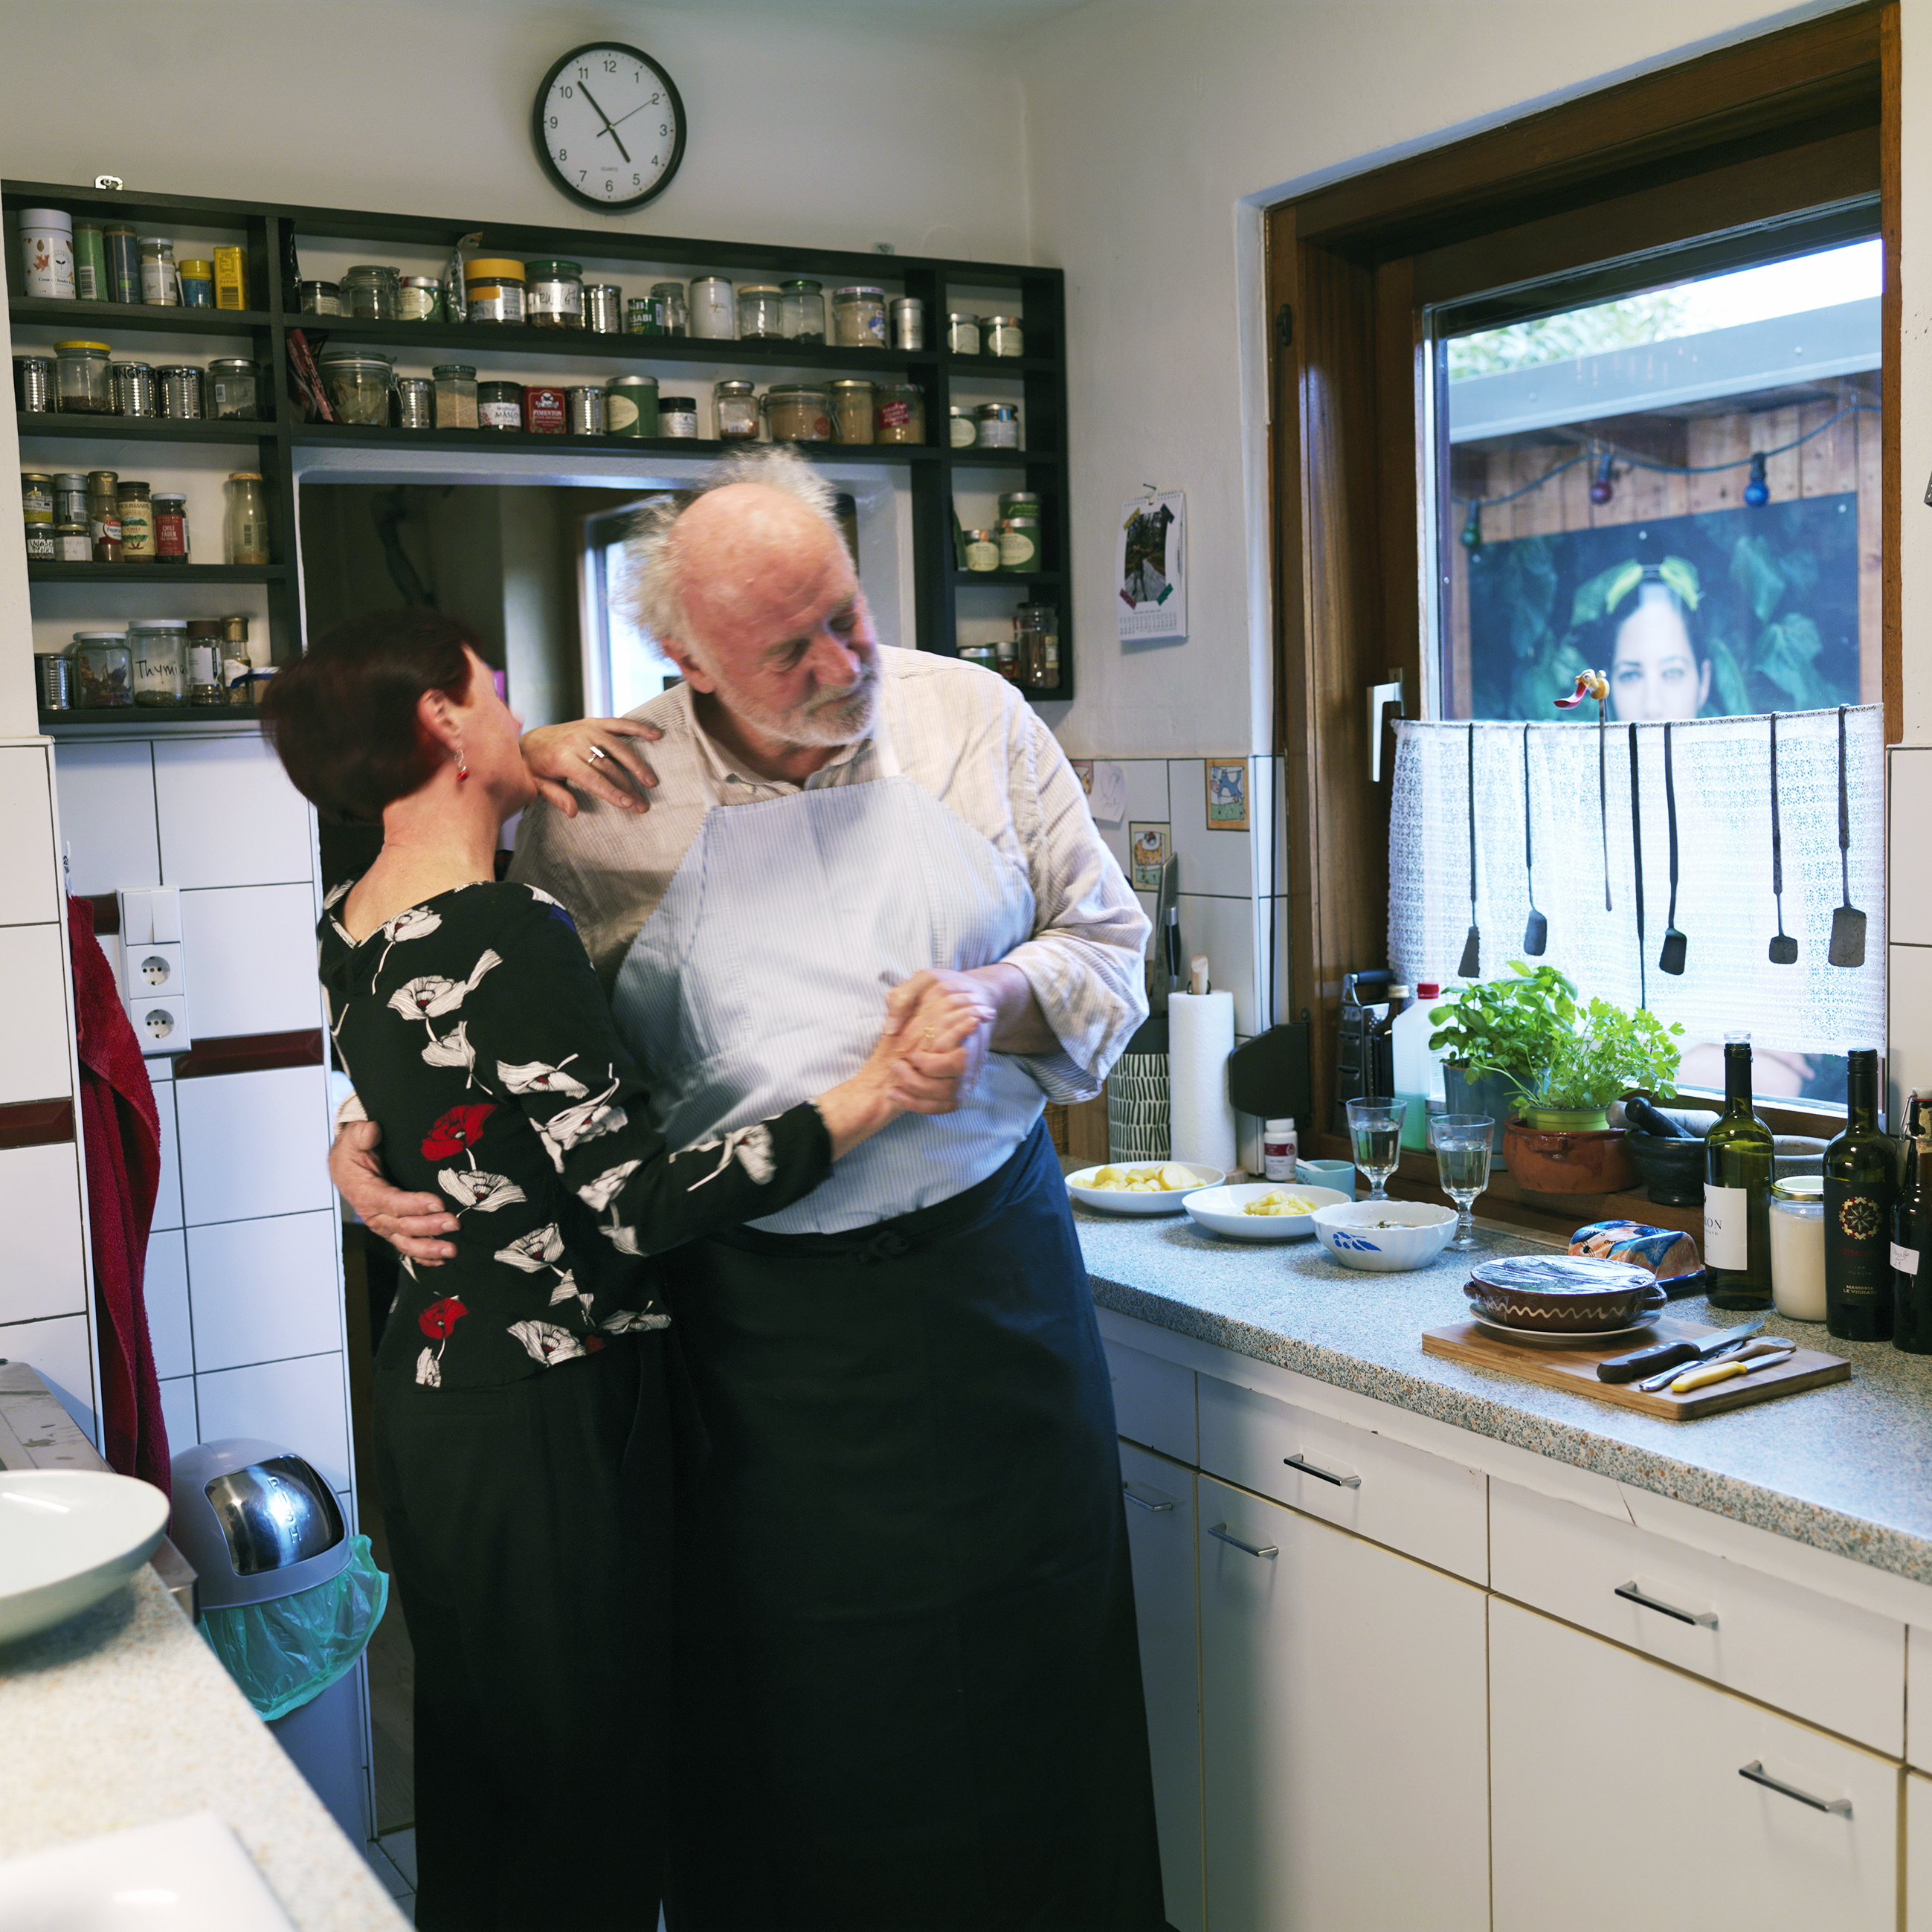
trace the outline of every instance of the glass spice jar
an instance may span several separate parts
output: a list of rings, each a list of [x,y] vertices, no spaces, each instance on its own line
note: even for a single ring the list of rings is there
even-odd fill
[[[922,392],[914,385],[889,382],[879,386],[875,410],[875,441],[883,444],[922,444],[925,440],[924,401]]]
[[[981,340],[979,316],[966,312],[952,312],[947,316],[946,346],[950,352],[956,355],[977,356],[980,352]]]
[[[455,428],[474,429],[478,426],[476,370],[471,365],[453,364],[437,365],[433,369],[434,424],[438,429]]]
[[[835,290],[832,306],[833,344],[840,347],[884,350],[887,344],[887,314],[884,289],[872,285],[854,285]]]
[[[473,257],[463,266],[468,322],[520,325],[525,321],[526,282],[524,262],[503,258]]]
[[[825,306],[821,283],[812,279],[794,279],[781,284],[781,333],[785,338],[808,344],[823,344],[825,337]]]
[[[688,332],[688,306],[685,285],[678,281],[656,283],[650,286],[650,295],[662,304],[661,318],[663,333],[674,337],[685,337]]]
[[[774,386],[766,393],[763,404],[773,442],[820,442],[830,440],[832,432],[830,407],[825,388],[821,386]]]
[[[1058,688],[1060,678],[1057,608],[1049,604],[1029,604],[1019,606],[1014,619],[1016,648],[1022,680],[1030,688],[1038,689]]]
[[[1019,445],[1018,409],[1016,405],[989,403],[979,406],[976,410],[977,443],[982,447],[1016,448]]]
[[[260,412],[258,366],[250,359],[242,358],[220,358],[211,362],[207,374],[212,416],[217,419],[256,420]]]
[[[178,271],[174,259],[172,241],[165,238],[152,236],[137,238],[142,302],[145,305],[178,306],[181,301]]]
[[[735,297],[737,338],[745,340],[778,340],[782,335],[783,296],[777,285],[748,284],[739,286]]]
[[[122,532],[119,518],[117,472],[102,470],[87,473],[87,520],[93,547],[93,561],[110,564],[122,561]]]
[[[224,674],[222,626],[215,620],[196,620],[187,622],[185,642],[187,700],[192,706],[222,706],[227,703],[227,691]]]
[[[245,613],[226,615],[219,620],[221,626],[224,679],[230,703],[252,704],[255,687],[249,644],[249,616]]]
[[[185,565],[190,562],[189,531],[184,495],[170,493],[154,495],[152,500],[156,559],[160,562]]]
[[[660,397],[658,405],[658,436],[666,439],[698,439],[700,432],[695,396],[672,395]]]
[[[60,412],[111,416],[116,412],[110,369],[110,346],[103,342],[77,340],[56,344],[56,384]]]
[[[121,527],[122,560],[128,562],[154,561],[155,556],[151,485],[145,481],[124,479],[117,487],[116,501]]]
[[[44,526],[51,530],[55,522],[55,483],[51,474],[25,472],[20,476],[24,522],[29,526]]]
[[[344,314],[360,319],[384,321],[398,320],[400,305],[400,275],[396,268],[382,265],[358,265],[349,268],[339,283],[339,294]]]
[[[127,640],[131,657],[133,700],[137,706],[178,706],[186,701],[185,648],[186,620],[153,619],[130,622]]]
[[[713,385],[713,394],[717,438],[721,440],[751,440],[757,439],[759,424],[759,410],[754,384],[748,380],[728,378]]]
[[[869,379],[850,378],[835,380],[829,384],[836,438],[841,443],[870,444],[874,441],[876,386]]]
[[[224,536],[227,563],[234,566],[266,566],[270,561],[269,514],[263,480],[259,472],[232,472],[227,480]]]
[[[74,634],[71,650],[76,704],[80,708],[118,708],[130,706],[133,700],[133,660],[126,633],[87,630]]]
[[[83,522],[57,522],[52,527],[52,560],[57,562],[88,563],[92,561],[92,543],[87,524]]]
[[[981,318],[981,333],[985,353],[997,358],[1018,358],[1024,354],[1023,332],[1019,316],[995,314]]]
[[[989,529],[967,529],[962,532],[961,562],[963,569],[976,574],[994,572],[1000,568],[1000,549],[997,532]]]
[[[584,326],[584,296],[581,265],[574,261],[550,260],[530,262],[526,267],[526,322],[531,327],[580,329]]]
[[[442,287],[439,278],[428,276],[404,276],[400,280],[398,315],[400,320],[436,323],[443,320]]]
[[[520,431],[523,427],[523,386],[514,382],[494,381],[478,384],[476,389],[478,426],[488,430]]]
[[[298,283],[298,306],[303,314],[339,316],[343,313],[339,284],[321,280],[305,280]]]

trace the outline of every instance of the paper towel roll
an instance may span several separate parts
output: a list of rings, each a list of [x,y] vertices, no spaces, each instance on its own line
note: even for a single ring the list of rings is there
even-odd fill
[[[1236,1122],[1227,1090],[1227,1062],[1234,1046],[1234,1012],[1232,992],[1212,992],[1198,995],[1174,992],[1168,1002],[1172,1158],[1231,1172],[1237,1164]]]

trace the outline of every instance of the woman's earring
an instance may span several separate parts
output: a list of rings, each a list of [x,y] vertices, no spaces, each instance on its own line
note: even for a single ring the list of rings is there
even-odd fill
[[[466,759],[460,748],[457,759],[457,770],[459,782],[466,782],[469,776]]]

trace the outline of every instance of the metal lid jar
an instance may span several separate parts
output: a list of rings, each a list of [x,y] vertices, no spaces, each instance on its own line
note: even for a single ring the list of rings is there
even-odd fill
[[[60,412],[107,415],[116,413],[109,366],[110,349],[106,343],[76,339],[56,344],[56,386]]]
[[[842,347],[884,350],[887,345],[887,310],[883,287],[870,285],[852,285],[835,290],[832,304],[833,345]]]
[[[298,285],[298,306],[302,313],[338,316],[342,314],[340,286],[337,282],[320,280],[302,280]]]
[[[977,442],[982,447],[1017,448],[1019,444],[1018,407],[1016,405],[989,403],[979,406],[976,410]]]
[[[478,428],[488,430],[520,431],[523,429],[524,386],[513,382],[494,381],[478,384],[476,392]]]
[[[209,414],[217,418],[254,420],[260,416],[259,370],[254,361],[242,358],[220,358],[211,362],[208,369]],[[354,352],[345,348],[337,352],[346,355]]]
[[[728,378],[713,385],[713,394],[717,438],[722,440],[753,440],[757,438],[759,424],[759,408],[754,383],[748,380]]]
[[[398,315],[400,297],[400,276],[397,268],[383,265],[361,265],[350,267],[340,280],[339,294],[344,314],[361,319],[393,321]]]
[[[434,427],[440,429],[474,429],[478,426],[477,372],[472,365],[449,364],[433,367]]]
[[[783,337],[783,295],[777,285],[747,284],[739,286],[736,296],[736,334],[740,339],[776,340]]]
[[[74,634],[71,652],[76,706],[82,708],[115,708],[128,706],[133,703],[132,655],[125,632],[86,631]]]
[[[580,263],[559,259],[530,262],[526,268],[526,323],[531,327],[580,328],[584,326],[584,296]]]
[[[689,285],[688,323],[690,335],[697,338],[724,340],[734,338],[736,323],[732,284],[728,280],[715,276],[694,278]]]
[[[318,360],[318,368],[328,390],[330,400],[342,423],[362,426],[388,426],[394,358],[378,351],[357,347],[327,349]]]
[[[806,343],[823,344],[825,335],[825,304],[820,282],[802,278],[788,280],[781,285],[781,333],[785,338]]]
[[[126,640],[131,657],[131,688],[134,703],[140,706],[184,705],[187,698],[185,653],[187,620],[178,619],[143,619],[130,623]]]
[[[440,322],[444,319],[442,285],[439,278],[412,274],[400,278],[398,318],[405,321]]]
[[[697,438],[700,432],[695,396],[669,395],[660,397],[658,405],[658,434],[661,437],[678,440]]]
[[[984,352],[998,358],[1017,358],[1024,354],[1024,334],[1019,316],[994,314],[981,317],[981,333]]]
[[[526,283],[525,263],[509,258],[474,257],[463,266],[468,322],[520,325],[525,321]]]
[[[824,442],[831,440],[832,427],[827,392],[824,386],[774,386],[764,395],[764,406],[772,439],[776,442]]]
[[[879,386],[875,406],[875,442],[883,444],[922,444],[926,441],[923,393],[914,384],[889,383]]]
[[[946,319],[946,347],[954,355],[978,355],[981,350],[980,320],[976,314],[964,312],[950,312]]]
[[[842,443],[869,445],[874,441],[876,386],[869,379],[850,378],[835,380],[828,385],[836,440]]]

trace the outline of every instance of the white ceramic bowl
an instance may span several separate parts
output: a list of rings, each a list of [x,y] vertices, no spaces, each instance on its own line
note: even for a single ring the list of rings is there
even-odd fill
[[[1426,1266],[1448,1244],[1458,1218],[1455,1209],[1424,1203],[1393,1200],[1384,1202],[1352,1202],[1318,1209],[1312,1218],[1316,1238],[1338,1262],[1357,1269],[1380,1272],[1406,1271]],[[1396,1222],[1396,1227],[1374,1228],[1364,1225],[1379,1221]]]
[[[1151,1192],[1130,1192],[1113,1190],[1097,1190],[1088,1184],[1100,1168],[1088,1167],[1066,1176],[1069,1192],[1084,1205],[1105,1212],[1142,1216],[1178,1214],[1194,1188]],[[1160,1165],[1181,1168],[1194,1178],[1194,1187],[1215,1187],[1226,1180],[1226,1172],[1202,1165],[1180,1162],[1136,1162],[1102,1163],[1122,1168]]]
[[[1232,1240],[1254,1242],[1276,1242],[1309,1236],[1315,1230],[1312,1214],[1292,1216],[1251,1215],[1243,1211],[1246,1204],[1274,1192],[1286,1192],[1309,1201],[1315,1208],[1347,1202],[1352,1197],[1336,1190],[1294,1183],[1263,1181],[1208,1187],[1184,1196],[1185,1212],[1204,1230]]]
[[[0,1644],[50,1629],[107,1595],[146,1562],[160,1540],[170,1514],[167,1498],[152,1485],[119,1475],[94,1472],[18,1470],[0,1472]]]

